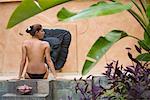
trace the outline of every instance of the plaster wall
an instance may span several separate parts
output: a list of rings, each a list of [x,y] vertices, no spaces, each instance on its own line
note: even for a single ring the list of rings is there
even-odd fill
[[[9,75],[18,73],[19,69],[19,66],[21,58],[21,45],[24,40],[32,38],[31,37],[31,36],[25,33],[26,28],[30,25],[37,23],[41,23],[45,28],[61,28],[66,29],[70,31],[72,35],[72,39],[66,64],[64,66],[62,73],[81,73],[82,68],[87,54],[90,48],[95,41],[100,36],[104,35],[110,31],[114,29],[118,29],[126,31],[127,33],[138,37],[139,38],[143,38],[143,31],[142,29],[135,19],[126,11],[120,13],[107,16],[104,16],[87,19],[80,20],[72,22],[58,22],[56,15],[59,10],[63,7],[65,7],[73,11],[77,12],[97,2],[99,0],[85,0],[81,1],[79,0],[75,0],[52,8],[45,11],[25,21],[10,29],[6,29],[7,23],[11,14],[20,3],[21,2],[11,2],[7,3],[3,2],[0,3],[0,72],[4,75],[8,74]],[[126,66],[129,65],[129,60],[127,56],[127,50],[125,50],[126,47],[130,47],[133,48],[132,52],[134,53],[134,45],[137,41],[131,38],[124,38],[113,46],[106,54],[90,72],[89,74],[98,74],[104,72],[105,70],[104,66],[108,63],[113,60],[119,60],[120,64],[122,64]]]

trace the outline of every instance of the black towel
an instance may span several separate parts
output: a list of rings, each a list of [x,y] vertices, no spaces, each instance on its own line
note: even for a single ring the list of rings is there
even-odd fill
[[[61,69],[64,65],[66,61],[68,53],[68,50],[70,45],[71,39],[71,35],[69,31],[61,29],[43,29],[45,33],[44,38],[43,40],[49,42],[49,43],[51,47],[51,53],[50,51],[51,58],[55,66],[56,71],[57,70]]]

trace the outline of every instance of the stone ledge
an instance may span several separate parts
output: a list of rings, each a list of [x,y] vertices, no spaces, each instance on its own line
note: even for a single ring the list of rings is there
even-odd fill
[[[73,100],[79,100],[81,95],[80,93],[76,93],[75,89],[76,83],[74,80],[70,79],[71,80],[67,79],[51,80],[42,80],[44,79],[33,80],[29,79],[31,80],[16,80],[2,81],[0,82],[1,84],[0,89],[3,89],[1,90],[0,91],[0,100],[68,100],[68,97],[71,97],[72,99]],[[19,85],[23,85],[24,83],[28,85],[30,85],[35,88],[32,93],[34,94],[32,95],[21,95],[16,93],[15,90],[16,89],[15,87]],[[107,87],[107,82],[108,84],[106,77],[102,76],[93,76],[95,77],[93,81],[91,80],[87,81],[89,82],[89,89],[91,89],[93,85],[92,83],[96,84],[94,85],[98,85],[100,84],[104,86],[105,87]],[[44,96],[45,93],[45,98]],[[78,78],[77,79],[78,81]]]
[[[20,95],[12,93],[7,93],[1,96],[4,97],[47,97],[49,95],[47,94],[41,94],[37,93],[30,95]]]
[[[7,93],[3,95],[1,99],[2,100],[49,100],[48,97],[49,94],[40,94],[36,93],[31,95],[19,95],[11,93]]]

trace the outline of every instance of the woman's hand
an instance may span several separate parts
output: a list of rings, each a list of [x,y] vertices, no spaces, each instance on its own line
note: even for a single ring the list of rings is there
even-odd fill
[[[19,80],[20,80],[24,78],[25,77],[21,76],[16,79]]]

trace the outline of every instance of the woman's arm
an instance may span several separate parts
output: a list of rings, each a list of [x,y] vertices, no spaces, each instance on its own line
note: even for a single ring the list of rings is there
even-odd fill
[[[18,78],[21,79],[22,74],[25,67],[26,61],[26,48],[25,43],[23,43],[22,50],[22,57],[20,65],[19,76]]]
[[[52,61],[50,55],[50,47],[48,43],[47,43],[45,51],[46,60],[49,67],[50,67],[53,74],[56,79],[56,73],[53,62]]]

